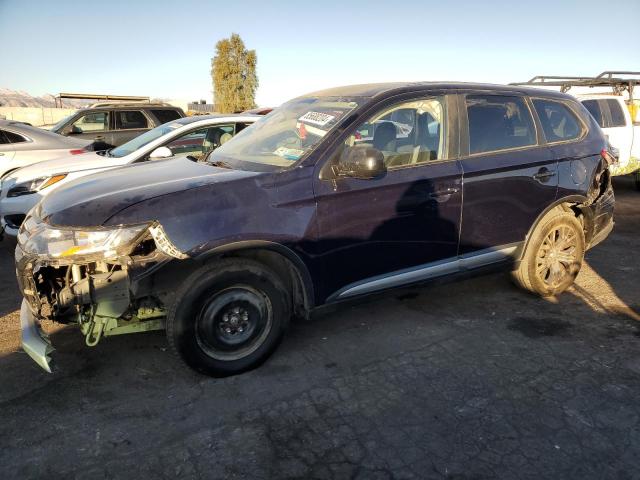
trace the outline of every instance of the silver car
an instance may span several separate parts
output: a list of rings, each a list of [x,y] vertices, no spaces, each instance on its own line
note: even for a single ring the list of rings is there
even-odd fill
[[[91,144],[93,140],[70,138],[20,122],[7,120],[0,120],[0,178],[17,169],[38,162],[72,154],[86,153],[85,147]]]

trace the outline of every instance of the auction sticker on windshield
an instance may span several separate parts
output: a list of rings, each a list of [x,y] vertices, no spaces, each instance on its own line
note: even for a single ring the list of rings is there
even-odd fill
[[[299,160],[304,153],[304,150],[292,148],[283,147],[279,147],[273,152],[274,154],[289,160]]]
[[[310,111],[304,115],[299,118],[299,121],[314,124],[320,126],[324,126],[331,122],[336,116],[325,113]]]

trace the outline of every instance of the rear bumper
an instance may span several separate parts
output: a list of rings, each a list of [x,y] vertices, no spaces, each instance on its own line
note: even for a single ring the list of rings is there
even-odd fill
[[[39,324],[25,300],[23,300],[20,311],[21,333],[21,341],[23,350],[41,367],[48,372],[51,373],[50,365],[51,361],[50,355],[55,350],[52,346],[47,336],[42,330]]]

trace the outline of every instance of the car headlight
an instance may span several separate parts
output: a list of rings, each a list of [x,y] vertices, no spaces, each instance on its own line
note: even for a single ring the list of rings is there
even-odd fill
[[[29,233],[25,238],[19,235],[20,247],[24,253],[37,255],[41,257],[53,260],[61,260],[66,258],[81,259],[86,261],[111,259],[121,255],[128,255],[137,244],[136,240],[140,238],[148,228],[148,224],[107,228],[84,229],[58,228],[42,223],[29,227]]]
[[[17,197],[23,195],[27,195],[36,193],[59,182],[68,176],[65,174],[59,174],[57,175],[49,176],[37,178],[32,180],[16,184],[8,191],[7,196],[10,197]]]

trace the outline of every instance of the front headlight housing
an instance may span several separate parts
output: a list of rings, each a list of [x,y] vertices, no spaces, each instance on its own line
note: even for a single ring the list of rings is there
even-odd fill
[[[38,192],[59,182],[67,177],[67,174],[58,174],[56,175],[41,177],[14,185],[7,193],[7,197],[15,197],[37,193]]]
[[[62,260],[71,258],[75,260],[94,261],[111,259],[130,253],[144,234],[148,230],[149,224],[90,229],[57,228],[43,222],[35,225],[23,225],[23,230],[27,229],[30,233],[24,236],[19,235],[20,247],[24,253],[37,255],[50,260]]]

